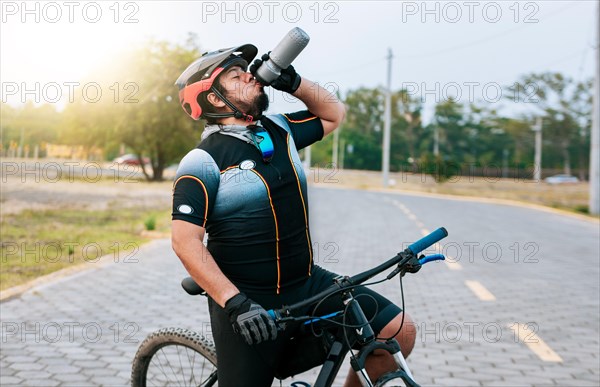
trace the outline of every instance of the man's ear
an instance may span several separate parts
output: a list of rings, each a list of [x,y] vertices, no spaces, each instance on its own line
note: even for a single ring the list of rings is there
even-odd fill
[[[216,107],[219,108],[225,107],[225,103],[218,97],[212,92],[207,95],[207,101]]]

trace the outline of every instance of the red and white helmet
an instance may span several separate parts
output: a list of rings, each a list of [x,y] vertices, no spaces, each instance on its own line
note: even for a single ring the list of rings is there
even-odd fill
[[[198,102],[198,96],[202,93],[211,89],[215,80],[224,70],[235,65],[241,66],[245,72],[249,64],[256,57],[258,50],[254,45],[246,44],[245,45],[204,53],[201,57],[188,66],[179,77],[175,83],[179,88],[179,94],[180,104],[189,116],[197,121],[203,114],[202,109]],[[235,114],[244,114],[234,109],[234,113],[228,115],[232,116]],[[220,93],[216,92],[221,97]]]

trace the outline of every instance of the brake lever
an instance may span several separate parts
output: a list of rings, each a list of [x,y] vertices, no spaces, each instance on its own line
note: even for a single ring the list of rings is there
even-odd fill
[[[419,258],[415,255],[414,254],[404,266],[401,274],[403,275],[408,272],[409,273],[416,273],[421,269],[422,265],[420,259],[425,257],[422,254]]]
[[[445,256],[442,254],[432,254],[434,255],[425,256],[421,256],[419,259],[419,263],[422,265],[429,262],[439,260],[445,260]]]
[[[399,263],[397,266],[386,278],[389,280],[391,279],[399,273],[403,276],[408,272],[411,273],[415,273],[420,270],[421,266],[420,258],[424,257],[423,255],[419,258],[412,254],[408,261],[401,265]]]
[[[385,278],[388,280],[392,279],[393,277],[397,275],[400,271],[401,270],[399,265]]]

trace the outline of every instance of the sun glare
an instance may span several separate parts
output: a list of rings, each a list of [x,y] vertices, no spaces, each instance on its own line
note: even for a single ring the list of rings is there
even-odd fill
[[[37,103],[44,102],[44,96],[37,98],[36,93],[43,94],[43,88],[50,84],[59,86],[63,94],[68,93],[69,87],[80,88],[83,82],[105,82],[108,75],[104,69],[112,68],[125,51],[144,38],[138,34],[130,33],[134,25],[112,23],[111,20],[101,20],[97,23],[76,22],[70,23],[66,20],[51,24],[42,20],[38,23],[21,23],[19,19],[15,21],[9,19],[3,24],[1,38],[1,75],[3,84],[7,85],[7,90],[3,90],[3,101],[15,105],[23,104],[26,99]],[[37,90],[24,97],[22,92],[11,95],[11,88]]]

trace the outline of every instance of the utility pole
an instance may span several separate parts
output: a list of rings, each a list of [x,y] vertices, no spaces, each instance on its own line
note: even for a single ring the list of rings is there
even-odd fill
[[[17,153],[17,157],[22,157],[24,149],[24,127],[21,127],[20,130],[20,139],[18,148]]]
[[[385,113],[384,122],[383,145],[382,176],[383,174],[383,187],[387,189],[389,182],[389,172],[390,150],[390,138],[391,116],[391,82],[392,60],[393,57],[391,48],[388,48],[388,54],[387,58],[388,62],[387,77],[387,85],[385,99]]]
[[[311,146],[307,146],[309,147],[304,148],[304,162],[306,166],[306,168],[310,169],[311,167]]]
[[[434,142],[433,153],[435,157],[439,156],[439,127],[437,126],[435,126],[434,131]]]
[[[541,117],[536,118],[536,123],[532,129],[535,133],[535,144],[534,167],[534,178],[533,176],[534,181],[539,182],[541,181],[541,172],[542,166],[541,162],[542,158],[542,121]]]
[[[332,160],[332,168],[336,170],[336,167],[339,163],[338,155],[339,143],[339,134],[340,128],[338,128],[338,129],[334,131],[333,139]]]
[[[502,177],[507,179],[508,175],[508,159],[509,153],[508,149],[504,148],[503,151],[502,173]]]
[[[597,3],[597,11],[598,23],[596,29],[597,34],[596,47],[596,53],[595,57],[596,63],[594,88],[593,109],[591,136],[590,169],[589,187],[589,213],[597,216],[600,212],[600,199],[599,190],[600,178],[599,165],[600,161],[599,157],[600,117],[599,107],[600,101],[600,61],[598,57],[600,53],[600,3]]]

